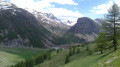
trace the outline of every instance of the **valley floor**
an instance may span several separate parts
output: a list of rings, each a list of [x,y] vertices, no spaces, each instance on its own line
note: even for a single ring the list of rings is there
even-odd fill
[[[26,48],[18,48],[8,47],[0,46],[0,67],[5,67],[16,64],[17,63],[23,60],[28,59],[32,57],[37,55],[38,54],[44,53],[46,51],[44,49],[40,49]]]

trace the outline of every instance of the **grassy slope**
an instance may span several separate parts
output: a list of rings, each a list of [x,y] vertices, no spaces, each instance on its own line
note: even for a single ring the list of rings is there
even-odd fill
[[[40,67],[38,66],[43,67],[56,67],[63,66],[65,62],[65,58],[69,51],[68,49],[66,50],[61,51],[63,52],[58,53],[54,52],[53,54],[52,52],[52,56],[51,59],[46,61],[41,64],[40,64],[35,67]],[[86,50],[86,47],[79,47],[81,48],[81,52],[80,53],[75,55],[71,57],[70,61],[76,60],[78,56],[83,57],[87,56],[88,54],[88,52],[84,50]],[[94,45],[92,45],[91,49],[92,49]],[[75,56],[75,57],[74,58],[74,56]],[[73,57],[73,58],[72,59],[72,57]]]
[[[40,67],[38,66],[43,67],[119,67],[120,65],[120,48],[116,51],[114,52],[112,51],[113,49],[105,51],[103,54],[96,54],[94,53],[93,55],[89,55],[89,53],[90,52],[86,51],[86,47],[82,48],[84,47],[79,47],[81,48],[81,52],[78,54],[76,54],[70,57],[70,62],[68,64],[64,64],[65,60],[65,56],[68,54],[68,50],[64,50],[64,51],[57,54],[58,53],[53,53],[52,56],[51,60],[47,61],[45,61],[45,62],[41,64],[36,66],[36,67]],[[93,50],[95,44],[91,44],[90,46],[89,44],[90,50]],[[113,59],[114,58],[116,59]],[[107,63],[108,62],[110,63]]]
[[[63,52],[58,53],[54,52],[56,53],[52,53],[52,56],[50,60],[47,60],[41,64],[34,67],[40,67],[38,66],[43,67],[57,67],[63,65],[65,60],[65,56],[68,54],[68,50],[64,50]]]
[[[24,48],[20,48],[6,47],[0,46],[0,67],[7,67],[9,65],[15,64],[19,62],[20,61],[25,60],[23,59],[28,59],[38,54],[40,54],[44,52],[44,50],[40,49],[36,49]]]
[[[79,57],[82,55],[78,55],[77,58],[79,59],[74,60],[69,63],[64,65],[64,67],[120,67],[120,50],[119,48],[116,52],[112,52],[112,50],[109,50],[107,51],[103,54],[96,55],[96,54],[91,55],[84,57]],[[77,55],[72,56],[74,57]],[[113,59],[114,58],[116,59]]]

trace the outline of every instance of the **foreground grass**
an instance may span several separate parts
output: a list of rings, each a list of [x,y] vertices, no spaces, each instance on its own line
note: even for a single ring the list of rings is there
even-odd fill
[[[6,67],[12,65],[13,65],[23,60],[28,59],[38,54],[44,53],[46,51],[42,49],[38,49],[26,48],[18,48],[8,47],[0,46],[0,67]]]
[[[105,53],[101,54],[97,54],[99,55],[95,54],[82,57],[81,56],[81,55],[76,56],[75,54],[72,58],[71,56],[72,60],[75,56],[76,57],[78,58],[74,60],[69,62],[69,63],[62,66],[60,67],[120,67],[120,49],[118,49],[118,50],[114,52],[111,50],[105,51]]]
[[[107,53],[99,55],[92,55],[84,57],[79,57],[78,59],[74,60],[69,63],[64,65],[64,67],[74,67],[72,66],[77,67],[96,67],[96,66],[101,60],[102,59],[104,58],[105,60],[105,56]]]

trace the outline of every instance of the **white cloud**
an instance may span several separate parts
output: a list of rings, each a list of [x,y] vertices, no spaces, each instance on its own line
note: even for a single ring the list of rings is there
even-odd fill
[[[41,10],[45,8],[51,7],[55,6],[49,3],[55,2],[54,3],[64,4],[75,5],[79,5],[72,0],[41,0],[36,2],[33,0],[11,0],[10,2],[14,3],[15,4],[19,7],[24,8],[28,8],[37,10]]]
[[[50,3],[53,2],[61,4],[68,4],[75,5],[79,5],[72,0],[43,0],[41,1],[46,1]]]
[[[62,16],[69,16],[67,17],[71,16],[69,17],[73,16],[77,16],[75,17],[82,16],[82,14],[81,14],[77,11],[73,12],[73,11],[62,8],[49,8],[48,10],[53,13],[57,16],[60,16],[62,13]]]
[[[18,6],[18,7],[32,9],[42,12],[45,12],[52,13],[56,16],[61,19],[66,19],[74,21],[76,21],[78,17],[80,17],[84,16],[77,11],[73,11],[63,8],[55,8],[55,5],[50,4],[53,3],[51,2],[62,4],[68,4],[68,6],[71,5],[79,5],[72,0],[40,0],[36,2],[33,0],[13,0],[9,1],[11,2]]]
[[[55,6],[53,4],[52,6],[49,2],[43,1],[34,2],[34,0],[11,0],[10,2],[14,3],[16,5],[21,8],[26,8],[33,9],[38,11],[45,12],[44,8],[53,7]]]
[[[102,4],[95,7],[94,6],[92,10],[90,10],[88,11],[95,12],[97,14],[104,14],[108,12],[107,9],[108,9],[113,5],[113,1],[111,0],[106,4]]]
[[[77,21],[77,18],[82,17],[83,17],[83,15],[77,11],[74,11],[68,10],[64,8],[49,8],[48,11],[52,13],[56,16],[61,19],[68,19],[72,21]]]
[[[120,7],[120,0],[115,0],[115,4],[116,2]]]

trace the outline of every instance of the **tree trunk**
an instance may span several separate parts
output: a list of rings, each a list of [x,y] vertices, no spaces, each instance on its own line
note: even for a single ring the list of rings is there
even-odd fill
[[[101,49],[100,53],[101,51],[101,54],[103,54],[103,50]]]
[[[115,17],[116,17],[114,13],[114,28],[113,27],[114,33],[114,38],[113,42],[114,50],[115,52],[117,50],[117,46],[116,35],[116,23],[115,25],[116,21],[116,18]]]
[[[117,49],[117,43],[116,38],[114,38],[114,42],[113,43],[114,47],[114,51],[118,50]]]

